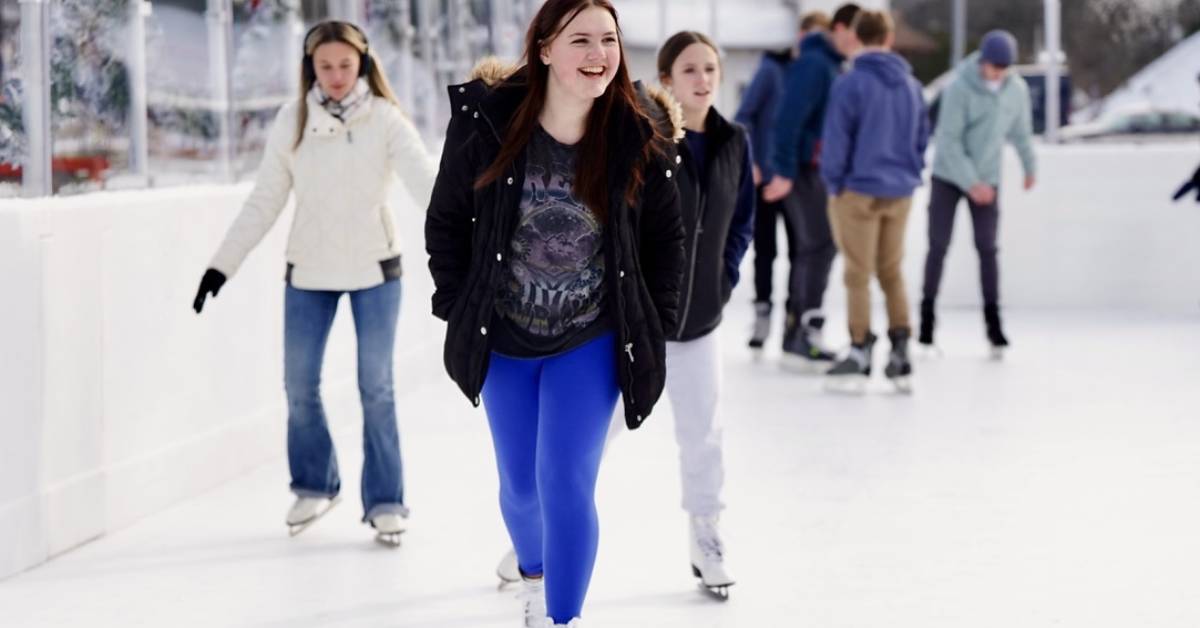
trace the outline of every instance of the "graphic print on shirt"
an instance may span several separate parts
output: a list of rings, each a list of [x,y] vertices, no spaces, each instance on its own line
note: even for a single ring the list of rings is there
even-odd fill
[[[583,328],[597,320],[602,310],[603,294],[601,288],[605,267],[602,251],[602,228],[593,213],[572,194],[575,174],[575,149],[554,140],[540,126],[535,129],[528,146],[526,174],[517,224],[510,248],[503,285],[498,293],[497,309],[517,327],[534,336],[552,338]]]

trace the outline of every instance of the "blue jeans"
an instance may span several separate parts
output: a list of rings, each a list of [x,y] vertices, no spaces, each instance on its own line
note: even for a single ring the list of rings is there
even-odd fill
[[[340,492],[340,480],[337,462],[320,394],[320,378],[326,344],[342,292],[305,290],[287,285],[285,295],[284,377],[288,403],[288,453],[292,492],[299,496],[333,497]],[[403,483],[393,384],[393,351],[401,293],[400,280],[392,280],[372,288],[349,292],[357,339],[357,377],[363,412],[364,459],[361,483],[365,522],[379,513],[392,512],[407,516],[407,509],[403,504]]]
[[[481,394],[492,432],[500,479],[501,510],[523,573],[531,575],[544,574],[548,615],[562,625],[579,616],[591,577],[598,545],[598,523],[594,494],[601,457],[618,394],[614,333],[609,332],[574,350],[546,358],[522,359],[493,354]]]

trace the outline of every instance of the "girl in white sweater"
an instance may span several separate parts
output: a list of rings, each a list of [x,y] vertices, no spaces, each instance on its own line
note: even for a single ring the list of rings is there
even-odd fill
[[[401,249],[388,199],[394,175],[399,175],[419,207],[427,206],[437,168],[415,129],[401,110],[361,30],[347,22],[328,21],[317,25],[304,37],[301,98],[282,107],[274,122],[253,190],[202,278],[193,306],[199,314],[208,295],[214,296],[276,221],[291,192],[295,192],[295,215],[286,252],[284,371],[288,408],[288,452],[292,491],[297,498],[286,518],[292,533],[298,533],[336,503],[340,487],[338,467],[318,389],[325,346],[340,297],[349,294],[357,336],[358,381],[364,417],[363,520],[374,527],[381,542],[397,545],[409,511],[404,504],[400,454],[393,393],[393,349],[400,299]]]

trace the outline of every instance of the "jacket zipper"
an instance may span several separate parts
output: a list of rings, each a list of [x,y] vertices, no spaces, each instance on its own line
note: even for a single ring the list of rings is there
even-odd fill
[[[703,219],[707,202],[706,195],[699,193],[701,200],[693,242],[688,272],[688,292],[676,337],[676,340],[682,340],[690,310],[695,283],[695,268],[698,251],[699,242],[702,231]]]

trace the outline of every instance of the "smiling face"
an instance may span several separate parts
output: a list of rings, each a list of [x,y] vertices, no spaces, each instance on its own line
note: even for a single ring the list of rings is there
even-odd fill
[[[317,81],[323,93],[334,100],[341,100],[350,93],[357,81],[361,60],[359,51],[348,44],[337,41],[331,41],[318,46],[313,53],[313,63]]]
[[[689,45],[678,55],[672,65],[670,75],[662,78],[662,82],[671,90],[672,94],[684,109],[686,115],[692,112],[692,117],[705,115],[715,100],[717,89],[721,76],[720,62],[716,51],[705,43],[697,42]]]
[[[542,62],[549,66],[549,89],[578,100],[592,100],[603,95],[616,74],[621,60],[621,56],[616,23],[611,13],[603,8],[593,6],[583,10],[565,25],[557,36],[542,48],[540,56]]]

